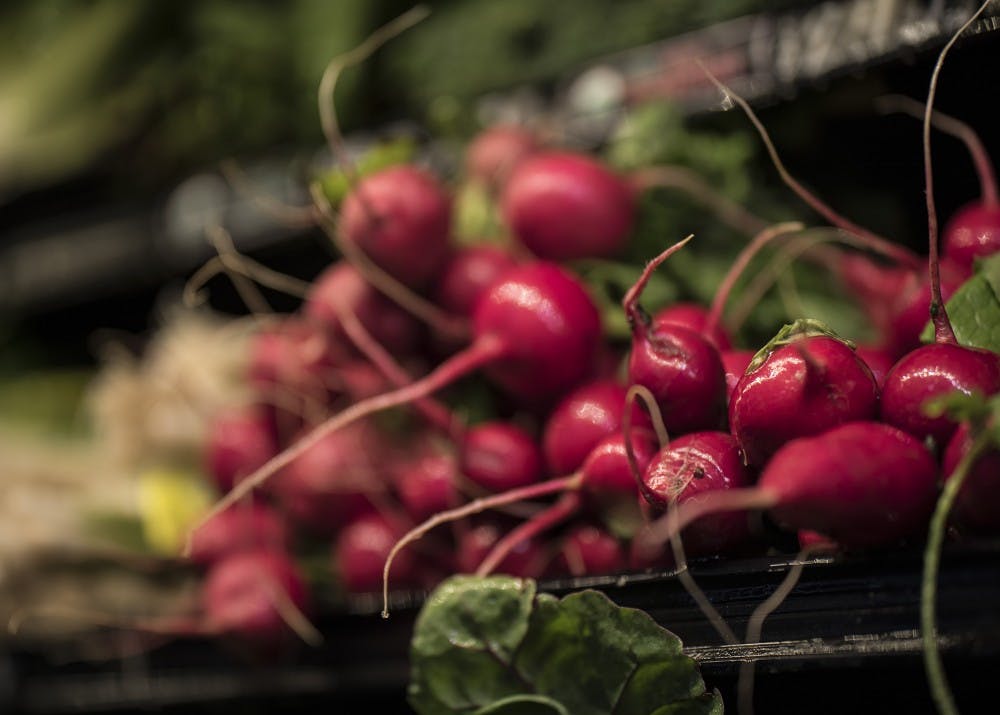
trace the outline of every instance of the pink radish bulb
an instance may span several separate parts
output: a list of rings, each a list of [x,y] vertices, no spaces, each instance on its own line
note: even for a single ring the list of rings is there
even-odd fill
[[[552,575],[569,575],[576,577],[621,573],[627,566],[627,555],[622,543],[610,533],[596,525],[585,524],[572,528],[563,539],[559,552],[550,568]]]
[[[275,455],[278,450],[270,419],[263,409],[251,407],[226,410],[216,415],[211,422],[204,453],[205,470],[213,479],[218,488],[224,492],[229,490],[244,477],[252,473]]]
[[[398,458],[392,461],[388,471],[400,500],[408,516],[415,521],[423,521],[436,513],[455,506],[459,500],[456,484],[458,477],[458,458],[452,451],[425,436]]]
[[[370,422],[357,422],[340,431],[328,434],[293,459],[269,484],[269,491],[287,513],[292,522],[322,534],[331,534],[351,520],[373,509],[372,499],[386,491],[384,467],[380,460],[386,454],[384,439]]]
[[[924,410],[925,403],[932,398],[955,391],[971,394],[974,390],[987,396],[1000,391],[1000,356],[990,351],[970,348],[948,343],[935,343],[920,347],[904,356],[895,364],[886,377],[881,400],[881,419],[921,439],[933,438],[938,446],[944,446],[955,431],[957,423],[947,416],[928,416]]]
[[[889,327],[887,331],[886,348],[898,358],[922,345],[920,336],[927,323],[932,296],[931,285],[926,276],[912,274],[904,284],[889,307]],[[962,283],[964,279],[954,266],[943,261],[940,272],[942,301],[947,301]]]
[[[719,351],[724,352],[730,350],[732,346],[729,338],[724,329],[717,322],[712,326],[709,332],[705,333],[709,319],[709,309],[696,303],[682,303],[671,304],[653,315],[652,326],[654,332],[663,324],[669,324],[680,325],[703,334]]]
[[[583,384],[564,397],[553,410],[546,421],[542,439],[543,450],[550,472],[556,474],[570,473],[579,469],[595,446],[604,438],[620,431],[625,407],[627,388],[615,380],[603,379]],[[649,416],[640,406],[634,405],[632,409],[632,424],[638,426],[650,426]]]
[[[382,565],[391,549],[404,531],[381,514],[371,513],[360,517],[347,524],[337,536],[333,549],[334,569],[346,592],[355,594],[377,592],[382,586]],[[401,554],[396,564],[398,571],[393,572],[400,587],[413,587],[421,583],[421,570],[419,560],[413,553]]]
[[[491,519],[482,521],[463,533],[459,540],[457,557],[459,572],[473,574],[507,530],[506,522]],[[522,578],[538,578],[542,576],[551,557],[541,541],[529,538],[516,545],[495,568],[496,572]]]
[[[524,159],[540,150],[541,144],[537,136],[530,130],[524,127],[512,124],[498,124],[482,130],[470,143],[466,151],[465,162],[465,169],[468,176],[493,190],[502,189],[513,169]]]
[[[330,386],[329,376],[348,355],[346,348],[317,326],[300,318],[286,318],[276,325],[268,327],[257,334],[252,341],[249,371],[249,380],[254,388],[265,393],[276,389],[287,390],[294,395],[308,395],[321,401],[325,399]]]
[[[345,262],[337,262],[326,269],[314,280],[303,307],[304,314],[309,318],[328,328],[334,336],[342,341],[346,340],[341,323],[341,311],[347,311],[353,314],[375,340],[392,353],[408,353],[413,351],[419,343],[421,330],[419,325],[412,316],[376,290],[354,267]]]
[[[973,462],[952,507],[951,520],[959,529],[980,536],[1000,536],[1000,450],[994,447],[989,449]],[[945,480],[950,480],[961,460],[973,446],[968,423],[962,423],[955,431],[943,454],[942,469]]]
[[[516,260],[508,251],[498,246],[483,244],[458,249],[447,263],[436,285],[435,298],[438,305],[456,315],[472,316],[477,302],[486,291],[503,273],[516,265]]]
[[[340,227],[345,239],[360,247],[382,269],[407,286],[419,288],[425,286],[439,274],[449,255],[451,203],[447,190],[426,171],[410,165],[397,165],[363,177],[341,204]]]
[[[884,385],[885,377],[891,369],[895,362],[895,360],[890,352],[883,347],[870,345],[859,344],[856,348],[855,352],[871,370],[876,382],[880,389]]]
[[[627,291],[622,303],[632,334],[631,348],[628,360],[629,383],[644,386],[652,393],[660,409],[667,430],[673,434],[717,428],[724,424],[726,400],[725,374],[718,349],[698,333],[683,326],[667,323],[654,326],[638,301],[654,270],[690,240],[691,235],[670,247],[648,263],[633,286]]]
[[[643,475],[643,493],[648,503],[659,513],[665,512],[673,499],[680,505],[691,499],[697,500],[710,491],[744,488],[753,485],[753,473],[748,469],[735,439],[728,432],[704,431],[688,434],[674,439],[651,459]],[[684,547],[688,555],[699,556],[722,554],[746,553],[759,543],[745,514],[731,512],[710,515],[688,526],[682,534]]]
[[[469,480],[489,491],[495,493],[526,486],[538,481],[542,473],[543,458],[537,442],[523,429],[509,422],[493,421],[472,426],[467,430],[461,448],[459,469]]]
[[[256,501],[245,504],[238,504],[218,514],[209,521],[194,535],[189,556],[192,562],[203,566],[213,564],[240,552],[270,550],[285,551],[291,542],[288,524],[270,507]]]
[[[586,155],[568,152],[546,151],[530,156],[519,163],[508,179],[501,197],[501,211],[507,225],[518,240],[538,257],[555,261],[614,256],[622,251],[632,230],[635,218],[635,196],[627,181],[596,160]]]
[[[816,531],[804,529],[800,529],[797,533],[797,539],[801,550],[808,548],[813,550],[838,551],[840,547],[831,539]]]
[[[966,205],[953,215],[944,228],[943,245],[944,256],[951,259],[969,275],[972,271],[974,260],[994,254],[1000,249],[1000,206],[995,201],[991,204],[977,202]]]
[[[840,340],[820,333],[812,333],[815,321],[799,321],[781,332],[774,342],[777,346],[769,352],[759,353],[732,393],[729,409],[730,429],[744,453],[748,463],[755,466],[763,465],[782,445],[795,438],[819,434],[839,424],[875,418],[878,408],[878,389],[871,371],[849,346]]]
[[[282,616],[281,601],[285,599],[301,612],[307,612],[310,605],[304,579],[288,555],[273,550],[238,553],[219,562],[208,571],[203,590],[203,611],[207,629],[211,632],[230,635],[258,644],[278,643],[289,635],[289,627]]]
[[[885,423],[861,421],[841,425],[819,435],[794,439],[782,446],[767,463],[755,488],[711,491],[698,500],[690,500],[679,506],[676,520],[670,514],[643,537],[646,547],[665,542],[673,534],[704,516],[721,512],[750,509],[766,510],[779,525],[790,529],[819,531],[848,549],[891,545],[910,536],[918,535],[925,529],[937,496],[938,471],[934,459],[920,440]]]

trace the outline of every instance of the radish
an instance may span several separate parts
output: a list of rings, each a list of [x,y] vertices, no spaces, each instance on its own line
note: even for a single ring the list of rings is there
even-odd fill
[[[205,518],[236,502],[326,436],[366,416],[421,399],[482,366],[490,377],[516,396],[538,399],[558,397],[590,374],[600,341],[601,327],[598,311],[581,282],[556,264],[536,262],[518,266],[504,274],[478,302],[474,317],[475,339],[469,347],[450,358],[421,380],[393,391],[355,404],[316,427],[239,484],[216,504]]]
[[[452,256],[438,279],[435,291],[435,300],[440,306],[456,315],[469,317],[473,315],[477,301],[494,282],[506,271],[516,265],[517,261],[509,252],[497,245],[481,244],[458,249]]]
[[[436,513],[455,506],[460,498],[457,491],[458,469],[458,459],[454,452],[429,435],[417,435],[408,449],[388,466],[389,477],[408,516],[415,521],[423,521]]]
[[[665,307],[652,316],[652,328],[654,332],[663,324],[673,324],[682,326],[703,334],[720,351],[725,352],[732,348],[731,341],[722,326],[716,322],[711,328],[709,333],[706,329],[710,316],[710,310],[696,303],[682,303],[673,304]]]
[[[672,440],[649,463],[642,476],[644,499],[659,513],[664,513],[674,500],[679,506],[690,500],[696,501],[708,492],[749,487],[753,482],[753,474],[745,465],[736,440],[726,432],[705,431],[687,434]],[[757,541],[746,515],[725,513],[708,516],[686,528],[682,534],[685,551],[690,555],[700,556],[721,554],[744,553],[752,549]]]
[[[700,334],[682,326],[666,323],[655,327],[637,302],[653,271],[665,260],[689,241],[690,236],[669,248],[651,261],[623,299],[623,306],[632,331],[632,344],[628,362],[629,383],[642,385],[649,389],[657,400],[668,431],[680,433],[720,427],[724,422],[726,389],[725,375],[718,349]]]
[[[468,145],[465,156],[465,170],[470,179],[479,182],[493,191],[502,190],[510,174],[520,162],[541,149],[541,143],[535,133],[525,127],[512,124],[498,124],[489,127],[480,132]]]
[[[420,326],[411,316],[372,287],[353,266],[341,260],[325,269],[314,281],[303,305],[303,311],[306,316],[331,330],[331,334],[336,338],[344,338],[340,314],[345,310],[353,313],[373,338],[394,354],[413,352],[418,345],[420,337]]]
[[[457,564],[460,573],[474,573],[508,528],[508,522],[494,518],[476,524],[461,534],[458,545]],[[521,578],[538,578],[543,575],[551,557],[543,543],[535,538],[529,538],[522,541],[512,548],[493,571]]]
[[[539,258],[560,261],[589,257],[609,257],[618,254],[624,247],[632,230],[635,219],[635,196],[629,184],[610,169],[587,155],[562,151],[537,152],[519,162],[504,186],[500,201],[504,221],[519,241]]]
[[[403,532],[396,523],[377,513],[371,513],[359,517],[347,524],[338,534],[334,544],[332,554],[334,570],[346,592],[354,594],[377,592],[381,585],[381,567],[387,555]],[[418,586],[421,582],[421,562],[412,552],[401,556],[398,566],[399,583],[404,586]]]
[[[784,327],[772,341],[756,355],[733,391],[729,405],[730,428],[749,464],[756,466],[763,465],[778,448],[793,438],[818,434],[842,423],[875,418],[878,408],[878,389],[872,372],[855,353],[852,344],[845,343],[818,321],[803,319]]]
[[[551,473],[564,474],[578,470],[596,445],[604,438],[621,430],[627,391],[626,387],[613,380],[602,379],[583,384],[569,394],[556,406],[547,419],[542,438],[542,444],[546,462]],[[637,405],[633,409],[632,424],[649,426],[649,419]]]
[[[1000,450],[993,447],[984,451],[969,466],[962,489],[957,493],[952,509],[952,520],[959,529],[976,535],[993,536],[1000,535]],[[957,473],[960,462],[972,449],[974,443],[968,422],[959,425],[943,453],[942,470],[947,483]]]
[[[266,550],[285,551],[291,542],[288,524],[270,507],[253,501],[246,504],[237,504],[213,517],[192,539],[190,561],[203,566],[218,562],[236,553],[245,551]]]
[[[204,452],[204,467],[222,493],[228,491],[244,477],[248,476],[274,456],[278,450],[271,423],[265,411],[259,407],[243,407],[226,410],[216,415],[211,422]]]
[[[419,288],[428,284],[442,270],[450,251],[450,231],[451,201],[445,188],[430,174],[414,166],[400,165],[387,168],[362,178],[341,204],[340,228],[345,239],[361,249],[386,272],[407,286]]]
[[[932,456],[920,441],[904,432],[884,423],[861,421],[841,425],[818,435],[793,439],[780,448],[767,463],[755,487],[711,492],[700,500],[690,500],[680,506],[675,515],[670,513],[639,537],[647,544],[659,544],[700,517],[718,512],[749,509],[767,510],[771,517],[785,528],[820,531],[849,549],[889,545],[919,532],[927,522],[936,497],[938,470]]]
[[[255,334],[252,344],[248,377],[252,387],[264,394],[276,391],[285,391],[294,398],[324,402],[331,391],[339,387],[334,375],[336,366],[346,359],[347,353],[344,346],[333,339],[316,325],[297,317],[289,317]]]
[[[496,493],[529,485],[538,481],[542,473],[543,456],[535,440],[523,429],[509,422],[492,421],[470,427],[466,432],[460,451],[460,470],[469,480],[490,492]]]
[[[312,642],[322,639],[308,623],[303,615],[310,607],[308,593],[302,576],[289,557],[278,551],[268,550],[239,553],[219,562],[208,571],[203,590],[203,625],[197,630],[216,635],[229,635],[257,645],[276,645],[288,635],[290,625]]]
[[[884,385],[885,377],[891,369],[895,362],[892,353],[884,347],[862,344],[858,344],[855,349],[857,356],[868,366],[872,373],[877,385],[880,389]]]
[[[586,524],[572,528],[562,540],[560,549],[548,572],[555,576],[570,575],[577,578],[590,575],[601,575],[619,573],[625,568],[627,561],[626,553],[620,541],[607,531],[596,525]]]

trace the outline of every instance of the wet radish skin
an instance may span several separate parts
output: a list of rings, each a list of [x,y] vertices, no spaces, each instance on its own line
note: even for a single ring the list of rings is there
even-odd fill
[[[871,371],[850,347],[837,339],[815,335],[778,348],[758,367],[741,378],[732,395],[729,410],[730,429],[751,465],[760,466],[785,443],[794,438],[817,434],[843,423],[874,418],[878,410],[878,389]],[[799,349],[806,350],[815,366],[808,366]]]
[[[946,224],[943,236],[943,253],[969,274],[972,270],[974,261],[978,258],[986,257],[1000,250],[1000,205],[992,205],[976,202],[967,205],[958,210]]]
[[[778,523],[793,530],[806,529],[820,532],[847,548],[891,545],[907,537],[921,534],[925,529],[937,498],[938,468],[932,456],[920,440],[890,425],[868,421],[844,424],[820,435],[792,440],[776,452],[764,468],[758,484],[759,488],[773,494],[777,503],[768,512]]]
[[[944,446],[955,430],[957,424],[947,416],[932,417],[923,413],[923,405],[929,399],[954,391],[969,393],[977,391],[984,395],[992,395],[1000,390],[1000,356],[989,351],[942,343],[923,346],[911,352],[898,361],[886,377],[881,399],[881,419],[921,439],[932,437],[939,446]]]

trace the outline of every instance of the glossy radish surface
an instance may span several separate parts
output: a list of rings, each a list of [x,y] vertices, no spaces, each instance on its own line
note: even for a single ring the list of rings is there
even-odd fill
[[[845,342],[823,335],[795,337],[759,359],[739,381],[732,394],[729,407],[730,429],[751,465],[763,465],[772,454],[789,441],[798,437],[818,434],[842,423],[875,418],[878,408],[878,389],[871,371]]]
[[[635,199],[632,190],[624,179],[595,159],[583,154],[547,151],[535,154],[520,162],[510,176],[501,195],[501,210],[506,224],[519,241],[538,257],[555,261],[614,256],[623,249],[631,232],[635,218]]]
[[[450,253],[451,198],[443,186],[427,172],[414,166],[400,164],[363,177],[341,204],[340,227],[346,239],[359,247],[380,267],[399,281],[411,287],[425,286],[440,272]]]
[[[436,302],[445,309],[457,315],[471,316],[474,312],[477,301],[496,280],[506,271],[516,265],[516,261],[510,252],[498,246],[486,244],[480,244],[457,249],[444,268],[436,284],[435,293]]]
[[[953,215],[944,228],[943,237],[943,253],[964,270],[971,273],[974,261],[993,254],[1000,250],[1000,205],[977,202],[966,205]]]
[[[491,492],[500,492],[534,483],[541,477],[543,468],[543,457],[537,442],[523,429],[509,422],[491,421],[472,426],[466,431],[460,453],[460,470],[469,479],[481,487]]]
[[[720,351],[725,352],[732,348],[731,341],[723,328],[717,323],[706,333],[709,316],[709,309],[696,303],[675,303],[661,309],[652,316],[652,326],[654,333],[661,324],[670,324],[681,325],[701,334],[709,340]]]
[[[880,409],[882,420],[922,439],[930,437],[940,446],[945,445],[956,428],[956,423],[947,416],[932,417],[924,413],[924,405],[929,399],[955,391],[970,393],[976,391],[984,395],[992,395],[1000,390],[1000,356],[990,351],[968,348],[946,343],[936,343],[918,348],[902,358],[895,364],[886,377],[882,392]]]

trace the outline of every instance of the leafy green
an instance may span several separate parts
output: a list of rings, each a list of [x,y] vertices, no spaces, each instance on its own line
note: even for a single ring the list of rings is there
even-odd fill
[[[947,312],[959,343],[965,346],[977,347],[1000,352],[1000,253],[980,261],[977,265],[977,272],[958,289],[947,302]],[[929,322],[925,327],[921,337],[924,342],[930,343],[934,341],[933,327]]]
[[[534,581],[503,576],[486,577],[456,576],[443,583],[431,596],[418,618],[411,648],[412,675],[409,692],[410,704],[422,715],[445,715],[462,712],[520,715],[556,713],[579,715],[650,715],[654,712],[698,713],[704,715],[721,712],[721,699],[707,692],[694,661],[682,653],[681,641],[639,610],[619,607],[604,595],[590,589],[559,598],[536,592]]]

